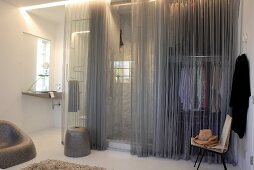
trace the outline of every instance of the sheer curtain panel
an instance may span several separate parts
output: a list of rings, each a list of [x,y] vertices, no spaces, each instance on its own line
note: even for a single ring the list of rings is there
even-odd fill
[[[133,0],[132,11],[132,33],[133,37],[132,52],[133,63],[132,96],[132,129],[131,152],[140,156],[150,156],[166,157],[176,159],[190,159],[195,158],[197,154],[197,150],[190,148],[190,137],[197,135],[200,129],[208,128],[212,129],[213,133],[219,136],[227,113],[229,113],[229,101],[232,76],[233,63],[237,55],[238,19],[240,0],[159,0],[155,1],[145,0]],[[232,139],[230,150],[227,155],[227,161],[230,163],[237,163],[237,158],[235,157],[234,142]],[[209,162],[219,162],[220,158],[213,154],[209,153],[205,159]]]
[[[66,129],[70,127],[77,126],[86,126],[86,117],[87,115],[85,111],[86,94],[87,72],[88,53],[90,24],[89,25],[90,14],[90,10],[88,2],[74,1],[72,3],[68,3],[65,7],[65,36],[64,61],[65,65],[64,70],[65,75],[64,84],[64,101],[62,125],[62,141],[64,141],[65,133]]]
[[[109,79],[108,70],[109,66],[108,61],[108,38],[109,10],[108,6],[109,4],[107,0],[100,0],[96,1],[90,1],[91,5],[90,21],[90,35],[88,59],[88,65],[86,105],[88,117],[88,127],[90,131],[90,136],[92,148],[102,150],[107,149],[106,134],[106,114],[108,105],[107,101],[108,89],[108,83]]]
[[[85,126],[89,129],[92,148],[101,150],[107,148],[106,137],[106,121],[108,78],[108,28],[109,4],[108,0],[95,0],[91,1],[85,0],[74,0],[69,2],[66,6],[65,33],[65,59],[66,67],[65,96],[65,100],[68,104],[65,105],[65,115],[64,124],[65,129],[71,126]]]

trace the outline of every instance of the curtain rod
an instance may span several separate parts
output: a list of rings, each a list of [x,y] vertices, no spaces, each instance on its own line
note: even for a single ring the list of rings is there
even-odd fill
[[[193,56],[189,55],[191,56],[182,56],[182,57],[195,58],[219,58],[221,56]],[[179,57],[181,57],[180,55]]]

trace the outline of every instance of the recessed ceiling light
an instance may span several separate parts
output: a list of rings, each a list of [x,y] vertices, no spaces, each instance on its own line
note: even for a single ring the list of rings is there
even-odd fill
[[[60,2],[55,2],[43,4],[29,6],[25,7],[21,7],[21,10],[27,11],[37,9],[46,8],[58,6],[63,6],[68,3],[70,3],[70,1],[58,1]]]
[[[81,34],[90,33],[90,31],[81,31],[77,32],[73,32],[73,34]]]
[[[139,4],[139,2],[127,2],[121,3],[121,1],[118,3],[113,3],[112,6],[128,6],[132,5]],[[150,0],[147,2],[156,2],[156,0]]]

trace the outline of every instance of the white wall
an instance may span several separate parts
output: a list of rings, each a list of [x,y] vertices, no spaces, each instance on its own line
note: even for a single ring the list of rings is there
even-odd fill
[[[53,69],[55,70],[54,75],[54,82],[55,90],[58,91],[62,91],[62,86],[63,68],[63,54],[64,48],[63,50],[64,44],[64,24],[62,23],[56,25],[56,35],[55,42],[56,42],[54,59],[53,64],[54,62],[54,67]],[[61,127],[61,111],[62,111],[60,106],[56,106],[54,110],[54,126],[57,127]],[[59,103],[61,101],[59,100],[55,102]]]
[[[8,120],[13,122],[26,131],[30,132],[50,127],[59,126],[60,115],[59,110],[57,111],[52,110],[51,101],[48,99],[36,98],[38,97],[25,96],[21,94],[23,81],[22,75],[25,59],[22,55],[23,32],[25,32],[40,36],[51,40],[52,54],[54,59],[52,64],[55,65],[53,62],[61,64],[63,63],[54,58],[57,53],[55,47],[60,46],[57,44],[62,40],[58,38],[58,42],[56,42],[56,37],[61,36],[56,34],[60,28],[58,28],[54,24],[35,16],[29,17],[29,15],[25,15],[20,12],[19,8],[13,6],[5,2],[0,0],[0,14],[1,18],[0,27],[0,80],[1,83],[0,87],[0,119]],[[57,69],[50,73],[55,76],[60,75]],[[58,58],[61,58],[61,53],[58,52]],[[59,83],[59,80],[55,81]]]
[[[249,60],[250,66],[251,89],[251,93],[253,97],[254,94],[254,31],[254,19],[253,21],[254,15],[254,11],[253,9],[254,5],[254,1],[252,0],[244,0],[243,15],[243,34],[247,34],[248,38],[248,40],[245,51],[247,54]],[[254,118],[253,114],[254,112],[254,107],[252,98],[250,98],[248,114],[247,121],[247,130],[244,139],[239,140],[239,166],[240,166],[242,170],[253,170],[254,168],[254,167],[250,165],[250,156],[254,155],[254,132],[253,134],[254,124],[253,122]]]

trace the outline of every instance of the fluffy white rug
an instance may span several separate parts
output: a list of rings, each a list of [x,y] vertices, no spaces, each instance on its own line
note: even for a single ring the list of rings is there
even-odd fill
[[[22,169],[23,170],[106,170],[106,168],[98,167],[94,167],[86,165],[81,165],[67,162],[56,160],[45,160],[41,162],[33,164],[27,167]]]

